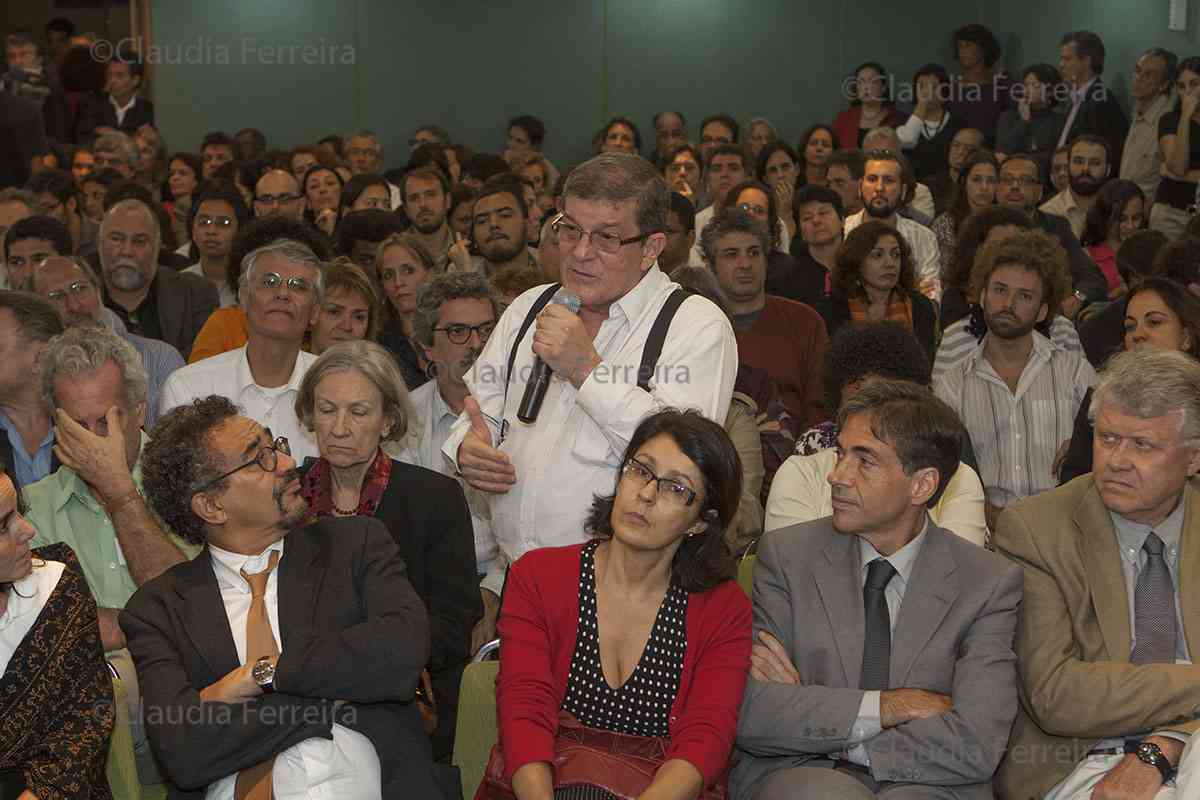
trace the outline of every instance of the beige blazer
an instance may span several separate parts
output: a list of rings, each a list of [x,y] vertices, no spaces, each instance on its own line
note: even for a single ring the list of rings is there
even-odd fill
[[[1128,598],[1115,531],[1090,473],[1046,493],[1020,501],[1001,514],[995,535],[996,549],[1024,568],[1026,590],[1015,642],[1021,681],[1021,710],[1016,720],[1008,754],[997,775],[997,789],[1001,798],[1043,798],[1102,738],[1132,736],[1155,730],[1171,730],[1190,734],[1200,729],[1200,666],[1166,664],[1132,665]],[[1185,490],[1188,505],[1183,527],[1179,569],[1181,616],[1191,658],[1200,660],[1200,492],[1194,479]]]

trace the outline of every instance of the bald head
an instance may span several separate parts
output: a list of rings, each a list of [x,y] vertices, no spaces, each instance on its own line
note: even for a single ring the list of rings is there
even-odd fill
[[[256,184],[254,206],[255,216],[259,218],[278,215],[298,221],[302,219],[307,204],[301,193],[298,181],[291,172],[280,169],[271,169],[262,175]]]
[[[100,296],[94,274],[77,259],[65,256],[51,256],[36,266],[31,277],[31,290],[48,301],[58,313],[65,327],[69,328],[84,325],[101,325],[101,311]]]

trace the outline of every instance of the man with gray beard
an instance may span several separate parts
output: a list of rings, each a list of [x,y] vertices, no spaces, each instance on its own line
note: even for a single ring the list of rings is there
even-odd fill
[[[433,378],[409,394],[415,413],[400,460],[454,477],[453,465],[440,453],[455,421],[463,410],[469,391],[464,379],[481,352],[499,317],[499,311],[487,277],[475,272],[453,272],[436,275],[419,289],[413,323],[414,336],[430,366]],[[477,574],[484,575],[499,551],[492,532],[488,505],[479,492],[460,480],[470,508],[475,539]],[[472,639],[472,653],[494,636],[494,623],[485,618],[476,626]],[[495,599],[484,592],[485,603]]]
[[[99,247],[105,305],[115,313],[130,333],[168,343],[186,356],[191,350],[194,339],[208,317],[218,306],[217,290],[210,281],[200,276],[160,268],[157,261],[161,236],[156,217],[149,207],[139,200],[127,199],[114,204],[107,212],[101,224]]]

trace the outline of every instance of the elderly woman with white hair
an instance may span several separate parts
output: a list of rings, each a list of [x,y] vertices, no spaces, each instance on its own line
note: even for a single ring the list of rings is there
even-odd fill
[[[396,362],[384,348],[370,341],[339,342],[326,349],[305,374],[295,405],[296,415],[315,438],[321,456],[303,462],[302,492],[308,503],[310,517],[369,515],[379,518],[392,534],[407,565],[407,576],[427,607],[430,619],[431,657],[427,669],[432,681],[432,697],[427,684],[422,701],[427,731],[432,734],[435,758],[451,753],[461,673],[470,656],[469,646],[472,629],[483,613],[476,572],[473,527],[462,488],[453,478],[388,457],[384,445],[404,440],[412,414],[404,381]]]

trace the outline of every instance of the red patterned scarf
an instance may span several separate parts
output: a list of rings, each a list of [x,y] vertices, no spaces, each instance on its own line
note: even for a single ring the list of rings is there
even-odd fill
[[[335,515],[332,488],[331,467],[328,461],[321,457],[307,471],[302,481],[301,491],[308,504],[308,516],[305,522],[310,522],[319,517]],[[361,515],[373,516],[378,508],[390,479],[391,459],[380,449],[369,467],[364,478],[359,500],[355,513]]]

